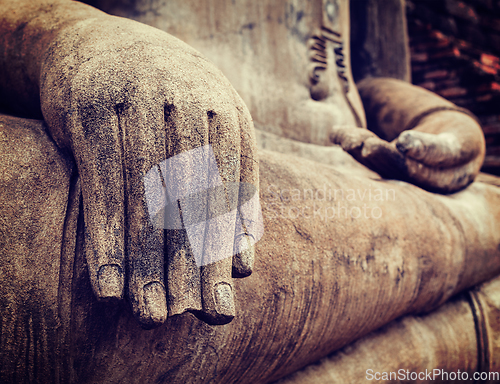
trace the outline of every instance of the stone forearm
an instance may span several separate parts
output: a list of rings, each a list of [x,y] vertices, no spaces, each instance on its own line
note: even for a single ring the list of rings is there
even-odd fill
[[[459,116],[464,117],[465,114],[471,114],[466,110],[458,107],[449,101],[427,90],[396,79],[382,78],[369,78],[362,81],[357,85],[365,108],[368,124],[368,128],[387,141],[391,141],[398,137],[401,132],[415,128],[427,116],[439,111],[456,111],[460,113]]]
[[[18,114],[29,117],[41,118],[40,101],[40,71],[47,50],[58,34],[66,28],[83,19],[101,17],[105,14],[89,6],[76,2],[64,0],[21,1],[0,0],[0,12],[0,102],[2,106]]]

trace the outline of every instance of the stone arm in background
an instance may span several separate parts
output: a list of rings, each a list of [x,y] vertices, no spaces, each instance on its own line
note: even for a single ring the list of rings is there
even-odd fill
[[[331,139],[341,146],[358,160],[384,177],[408,181],[429,190],[444,193],[449,193],[462,189],[471,183],[479,172],[485,155],[485,141],[481,128],[471,113],[428,91],[399,80],[384,78],[367,78],[357,84],[365,109],[369,130],[335,127]]]
[[[253,247],[228,258],[197,268],[184,230],[172,229],[168,231],[154,226],[148,212],[144,182],[145,174],[166,159],[201,146],[211,146],[222,182],[258,186],[258,170],[253,127],[250,115],[244,104],[222,73],[192,48],[166,33],[130,20],[110,16],[84,4],[64,0],[24,1],[1,0],[0,5],[0,95],[3,107],[21,116],[44,118],[49,134],[56,143],[75,163],[81,182],[85,227],[85,251],[92,289],[97,297],[104,300],[121,299],[126,289],[136,318],[147,327],[163,323],[168,316],[190,311],[210,323],[218,324],[230,322],[235,313],[232,289],[232,276],[242,277],[252,273]],[[241,227],[225,229],[241,242],[249,241],[250,233]],[[180,186],[188,180],[175,180]]]

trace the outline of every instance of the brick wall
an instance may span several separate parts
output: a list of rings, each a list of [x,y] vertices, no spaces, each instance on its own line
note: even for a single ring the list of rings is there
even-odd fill
[[[412,82],[433,91],[458,105],[469,109],[479,118],[486,138],[487,150],[483,171],[500,175],[500,0],[407,0],[406,7],[411,57]]]

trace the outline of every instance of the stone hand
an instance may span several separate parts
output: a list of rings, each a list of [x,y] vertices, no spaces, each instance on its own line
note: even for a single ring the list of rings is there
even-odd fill
[[[216,215],[238,211],[243,193],[247,202],[258,195],[258,170],[252,120],[244,104],[222,73],[193,49],[168,34],[132,21],[109,16],[99,13],[97,17],[80,21],[64,29],[48,49],[41,67],[41,108],[52,136],[58,145],[73,154],[81,178],[85,227],[85,252],[93,290],[100,300],[121,299],[127,290],[134,314],[143,326],[149,327],[161,324],[170,316],[190,311],[210,324],[225,324],[235,316],[232,276],[243,277],[252,272],[255,235],[250,227],[254,217],[241,217],[241,225],[230,220],[223,223],[210,221],[204,228],[212,233],[225,231],[231,235],[215,245],[231,241],[229,257],[220,257],[207,261],[197,260],[187,226],[164,226],[155,222],[151,210],[155,197],[147,196],[148,185],[144,178],[158,170],[164,190],[180,189],[206,176],[195,173],[200,161],[199,148],[209,149],[214,158],[218,182],[213,186],[210,179],[202,181],[214,190],[201,206]],[[165,161],[178,156],[183,172],[167,174],[160,172]],[[180,199],[173,202],[181,219],[186,221],[188,209]],[[205,237],[205,250],[210,247],[211,238]],[[187,153],[198,153],[197,157],[182,156]]]
[[[447,193],[453,192],[463,188],[473,181],[479,171],[484,155],[480,141],[481,135],[480,131],[470,143],[466,141],[464,131],[468,130],[476,124],[473,119],[460,112],[454,111],[441,111],[422,120],[420,124],[412,130],[402,132],[394,141],[388,142],[380,138],[372,132],[365,129],[352,127],[334,127],[331,138],[334,143],[339,144],[359,161],[385,178],[393,178],[407,181],[432,191]],[[436,125],[440,127],[441,133],[434,133]],[[451,129],[445,130],[446,124]],[[466,125],[466,129],[461,129]]]
[[[481,129],[477,123],[470,117],[461,112],[453,111],[442,111],[425,117],[413,130],[403,131],[395,141],[396,148],[405,156],[406,168],[409,180],[430,190],[447,193],[453,192],[462,189],[471,183],[477,175],[482,165],[484,158],[484,140]]]
[[[378,173],[383,177],[388,178],[405,179],[406,173],[406,167],[404,155],[398,151],[394,145],[380,138],[372,132],[366,129],[350,126],[333,126],[330,138],[333,143],[339,145],[361,163]]]

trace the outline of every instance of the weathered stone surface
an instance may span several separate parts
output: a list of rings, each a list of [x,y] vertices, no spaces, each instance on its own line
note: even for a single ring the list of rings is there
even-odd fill
[[[79,382],[233,382],[269,382],[310,363],[406,313],[427,312],[446,302],[453,294],[500,272],[499,188],[477,183],[457,194],[449,196],[434,195],[406,183],[367,179],[338,172],[332,167],[287,155],[262,150],[260,188],[266,233],[257,246],[257,256],[254,273],[250,277],[234,281],[237,316],[230,324],[215,327],[206,324],[187,313],[169,318],[164,326],[148,331],[140,327],[125,304],[98,302],[92,292],[82,246],[83,220],[79,225],[74,266],[61,268],[58,261],[71,265],[70,253],[59,259],[60,247],[38,255],[37,262],[52,268],[51,277],[39,286],[40,293],[32,305],[33,296],[25,298],[11,286],[11,291],[2,291],[2,302],[11,297],[17,305],[29,305],[30,317],[20,316],[4,307],[2,314],[2,330],[3,360],[9,368],[2,372],[2,382],[18,382],[20,377],[64,378]],[[15,257],[18,262],[7,267],[22,275],[24,286],[33,286],[41,276],[36,273],[28,274],[30,253],[19,251],[29,239],[24,240],[13,232],[6,232],[1,242],[10,243],[17,239],[16,248],[4,249],[4,257]],[[30,331],[30,324],[41,320],[34,309],[50,314],[42,319],[57,324],[57,332],[49,333]],[[62,354],[42,369],[31,361],[42,361],[50,352],[38,345],[57,345]],[[67,165],[52,173],[60,181],[67,200],[71,174]],[[9,200],[22,212],[3,217],[14,224],[29,209],[17,204],[23,197],[16,193]],[[33,129],[40,131],[40,125],[9,119],[3,120],[29,133]],[[34,150],[45,154],[51,140],[41,132]],[[62,226],[65,210],[58,207],[53,214]],[[10,331],[17,323],[24,332],[13,335]],[[7,130],[6,134],[18,136],[22,131]],[[74,199],[71,207],[66,215],[74,216]],[[339,206],[343,207],[335,217],[330,217]],[[69,243],[74,250],[74,239],[68,237]],[[328,199],[330,189],[335,200]]]
[[[474,373],[478,371],[478,358],[476,329],[471,306],[464,295],[459,298],[452,300],[430,314],[422,316],[409,316],[399,319],[319,361],[275,383],[279,384],[308,383],[314,384],[327,383],[360,383],[368,380],[383,383],[406,382],[424,383],[433,382],[440,383],[453,381],[446,378],[445,374],[452,372],[455,378],[458,370],[460,371],[460,380],[465,377],[472,378]]]
[[[385,177],[406,180],[429,190],[445,193],[454,192],[470,184],[477,175],[484,160],[485,143],[481,128],[469,111],[459,108],[450,102],[426,90],[395,79],[375,78],[367,78],[359,83],[360,94],[366,109],[366,114],[369,128],[372,132],[362,129],[334,128],[333,141],[339,144],[359,161]]]
[[[130,3],[110,1],[95,1],[91,3],[108,12],[121,16],[129,17],[171,33],[200,51],[219,67],[244,100],[249,109],[257,128],[282,136],[305,142],[331,146],[329,135],[332,125],[365,126],[364,111],[351,75],[349,2],[345,0],[321,0],[308,2],[282,0],[269,2],[241,1],[207,1],[202,8],[197,0],[158,3]]]
[[[31,109],[38,98],[49,133],[59,147],[73,156],[81,179],[86,236],[85,249],[94,293],[103,300],[129,298],[139,322],[148,327],[163,323],[167,316],[190,310],[211,323],[226,323],[234,317],[231,289],[225,293],[224,305],[213,298],[219,296],[217,286],[231,287],[233,269],[235,277],[251,274],[253,249],[236,253],[234,267],[230,257],[206,266],[200,275],[184,237],[175,230],[164,233],[163,228],[155,228],[149,219],[143,180],[148,171],[165,159],[204,145],[211,145],[222,182],[249,184],[258,189],[258,171],[255,152],[256,146],[251,118],[244,103],[221,72],[191,47],[170,35],[134,21],[112,17],[84,4],[57,0],[34,3],[2,2],[0,30],[4,50],[0,67],[7,75],[0,76],[0,88],[5,90],[38,88],[40,94],[26,96],[23,91],[11,93],[9,102],[21,111]],[[252,233],[239,233],[233,222],[234,236],[246,240]],[[171,252],[165,261],[163,246],[167,245]],[[8,66],[17,60],[22,69]],[[220,200],[226,200],[225,192],[220,190]]]
[[[11,104],[30,110],[38,101],[32,87],[40,87],[42,111],[47,123],[3,117],[4,147],[5,187],[2,198],[2,271],[1,310],[2,382],[36,381],[94,383],[190,382],[271,382],[357,340],[402,315],[431,312],[459,292],[500,273],[500,194],[497,187],[478,183],[450,196],[436,195],[404,182],[384,180],[335,149],[274,138],[269,132],[259,135],[261,145],[295,155],[261,150],[259,171],[252,123],[246,107],[221,72],[191,48],[171,36],[132,21],[114,18],[75,3],[55,0],[41,3],[7,4],[13,12],[2,13],[2,69],[9,70],[9,58],[28,65],[0,78],[3,89],[14,90]],[[191,19],[185,26],[174,18],[172,22],[186,38],[217,53],[224,70],[245,76],[232,79],[255,113],[257,122],[266,130],[313,143],[331,144],[332,124],[373,137],[363,126],[364,114],[349,69],[348,13],[344,2],[243,4],[238,14],[230,3],[211,3],[208,17],[189,1],[176,8],[158,7],[153,22],[168,23],[160,15],[167,9],[201,16],[201,25]],[[257,244],[255,266],[249,253],[195,268],[184,230],[152,228],[147,216],[143,176],[159,162],[210,143],[225,183],[246,182],[259,189],[266,232]],[[385,102],[384,113],[393,116],[401,99]],[[415,119],[406,112],[399,112],[407,126]],[[231,275],[246,276],[253,270],[253,275],[233,281]],[[446,159],[434,158],[436,165],[448,164]],[[382,153],[380,158],[390,165],[391,158]],[[124,289],[128,300],[118,301]],[[24,158],[21,148],[32,149]],[[470,342],[469,331],[461,342]],[[34,224],[34,236],[27,236]]]
[[[464,382],[475,382],[480,381],[492,383],[500,381],[498,344],[499,308],[499,289],[500,279],[496,277],[465,294],[457,297],[430,314],[421,316],[408,316],[393,322],[312,365],[275,383],[279,384],[308,383],[314,384],[327,382],[344,383],[361,382],[365,380],[375,380],[381,383],[402,382],[451,382],[460,380]]]
[[[409,80],[409,68],[404,4],[398,0],[389,2],[365,1],[324,1],[307,3],[282,1],[269,4],[255,4],[251,1],[233,4],[228,1],[206,4],[211,17],[200,14],[205,11],[187,1],[153,5],[139,2],[134,5],[111,1],[93,1],[95,5],[115,14],[134,18],[174,34],[206,54],[224,72],[249,107],[257,128],[300,141],[326,145],[341,144],[341,140],[332,140],[343,128],[366,127],[365,118],[356,89],[352,81],[351,65],[366,66],[358,69],[357,81],[367,77],[390,77]],[[452,166],[448,164],[445,169],[440,169],[433,160],[415,162],[411,151],[405,151],[401,154],[378,141],[364,147],[373,159],[362,162],[386,177],[408,180],[425,188],[448,193],[462,188],[474,179],[484,158],[484,139],[478,125],[460,117],[444,126],[451,127],[459,122],[461,133],[457,141],[475,151],[472,162],[465,155]],[[386,131],[392,129],[398,133],[410,128],[404,121],[397,122],[398,115],[407,114],[415,117],[420,113],[445,104],[455,110],[455,105],[423,91],[395,85],[386,80],[365,87],[364,103],[370,116],[369,128],[385,140],[394,140],[397,136]],[[385,114],[386,121],[375,121],[372,105],[378,105],[391,99],[389,108],[391,115]],[[439,127],[443,120],[438,116],[439,121],[423,123],[418,129],[429,132],[429,126]],[[350,21],[361,25],[354,26],[354,42],[350,44]],[[411,134],[406,134],[406,141],[416,142]],[[352,44],[358,56],[352,56],[350,52]],[[310,80],[305,82],[307,72]]]
[[[0,382],[57,382],[67,367],[60,364],[69,347],[65,334],[68,330],[60,320],[67,303],[61,293],[73,287],[64,284],[60,277],[73,274],[72,265],[74,261],[79,191],[75,183],[76,177],[74,164],[58,150],[54,142],[47,137],[45,124],[34,120],[25,120],[0,115],[0,165],[1,169],[0,194],[1,227],[0,234],[0,284],[1,288],[0,301],[1,332],[0,339]]]

